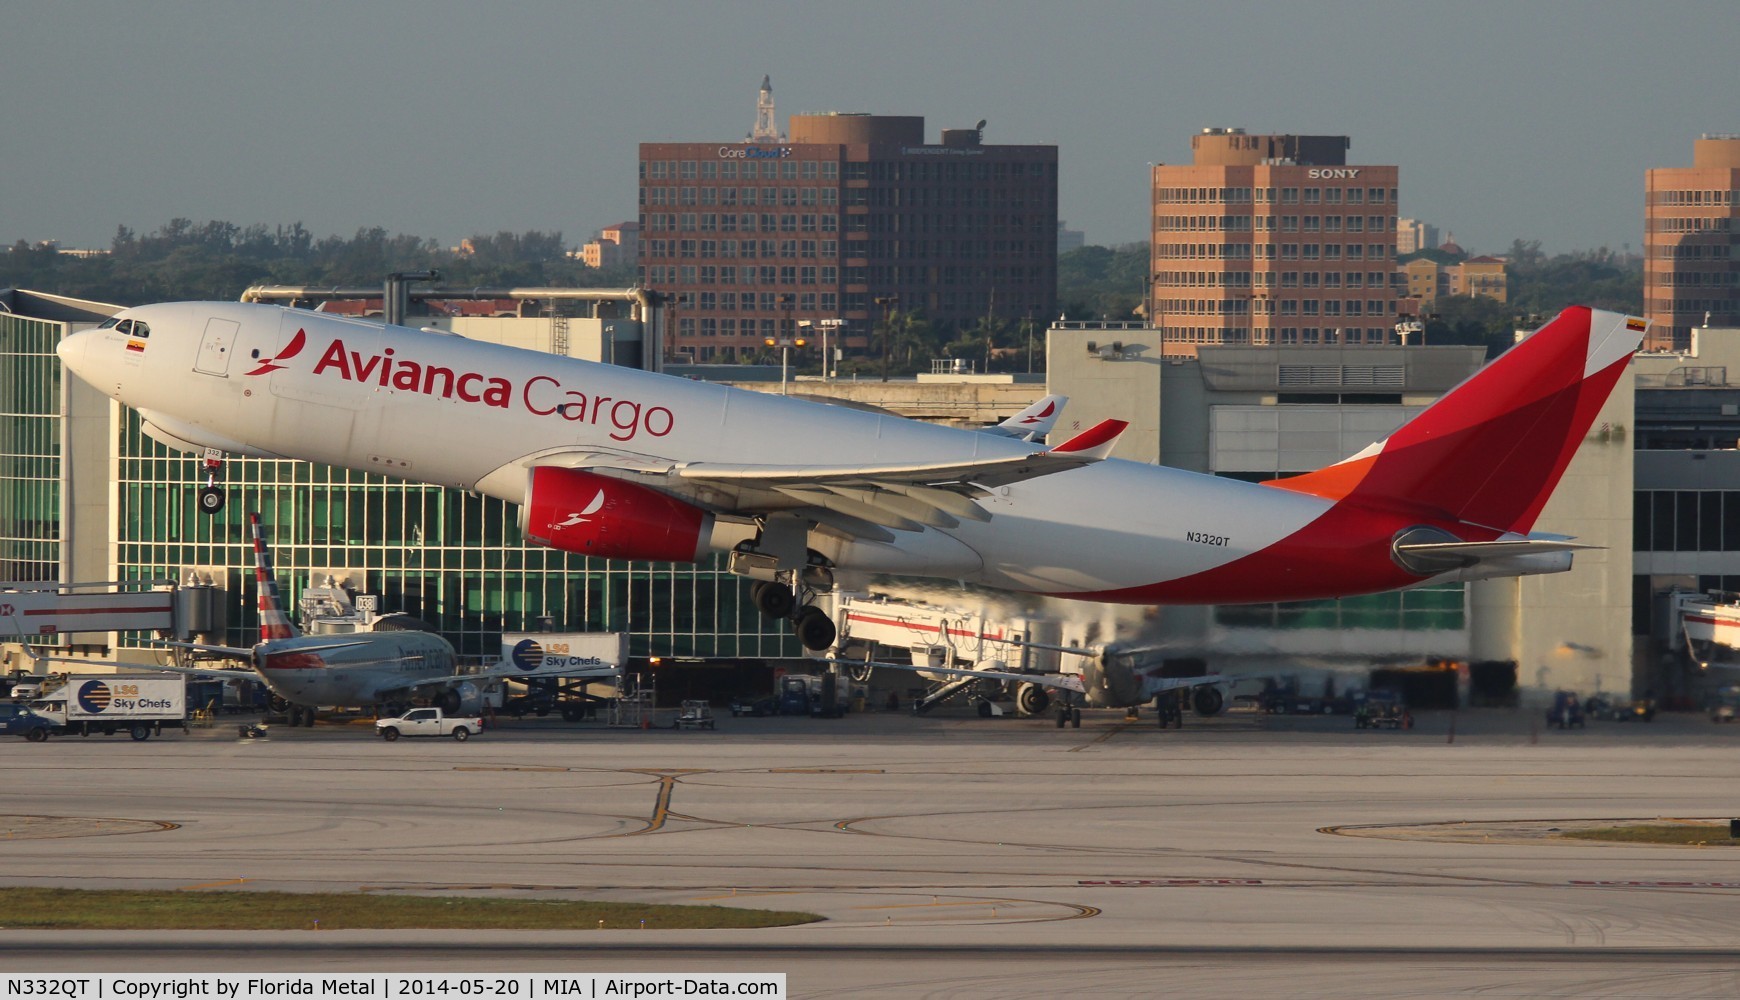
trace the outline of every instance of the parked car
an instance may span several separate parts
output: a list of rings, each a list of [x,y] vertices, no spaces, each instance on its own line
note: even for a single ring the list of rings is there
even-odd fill
[[[741,697],[733,699],[730,703],[730,710],[733,717],[742,716],[768,716],[778,714],[778,701],[772,695],[757,697]]]
[[[1580,699],[1576,693],[1562,690],[1554,693],[1552,704],[1546,711],[1546,723],[1560,729],[1573,728],[1583,728],[1585,724],[1585,711]]]
[[[34,713],[26,706],[0,702],[0,735],[12,735],[21,736],[32,742],[40,742],[46,740],[55,727],[50,720]]]

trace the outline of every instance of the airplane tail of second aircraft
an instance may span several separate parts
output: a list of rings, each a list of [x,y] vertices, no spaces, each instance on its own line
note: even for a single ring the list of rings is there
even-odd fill
[[[256,581],[260,627],[260,638],[262,642],[278,639],[293,638],[300,634],[284,612],[270,552],[265,543],[258,513],[250,513],[249,522],[255,556]]]
[[[1643,319],[1573,306],[1450,391],[1386,439],[1337,464],[1304,475],[1269,481],[1266,485],[1324,497],[1391,507],[1402,506],[1446,514],[1455,520],[1507,532],[1528,533],[1643,338],[1648,325]]]

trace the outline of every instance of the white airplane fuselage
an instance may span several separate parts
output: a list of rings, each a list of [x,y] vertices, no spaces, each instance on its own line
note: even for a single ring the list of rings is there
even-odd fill
[[[420,682],[452,675],[456,668],[454,648],[442,637],[424,632],[381,632],[339,636],[317,635],[265,641],[253,649],[256,671],[275,694],[294,704],[310,706],[369,706],[384,700],[388,695],[412,689]],[[354,640],[354,644],[335,647],[334,641]]]
[[[61,357],[83,379],[141,413],[152,436],[180,447],[299,459],[475,491],[519,505],[527,499],[526,467],[542,455],[584,468],[577,455],[600,456],[611,464],[729,463],[828,466],[957,461],[1032,454],[1041,448],[1018,440],[404,328],[273,306],[231,303],[172,303],[132,308],[120,314],[150,325],[144,340],[114,328],[80,333],[63,342]],[[1333,498],[1114,459],[995,488],[978,501],[991,519],[896,533],[892,542],[812,533],[808,544],[841,568],[971,581],[1002,589],[1136,603],[1211,603],[1339,596],[1417,585],[1429,577],[1401,569],[1390,556],[1393,535],[1426,524],[1467,540],[1488,541],[1504,531],[1417,509],[1340,510]],[[728,522],[742,497],[714,491],[697,499]],[[1568,569],[1569,555],[1531,566],[1521,559],[1503,575]],[[720,523],[715,549],[746,537],[743,524]]]

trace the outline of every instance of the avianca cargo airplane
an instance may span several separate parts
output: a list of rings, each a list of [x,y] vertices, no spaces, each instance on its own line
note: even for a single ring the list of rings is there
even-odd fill
[[[1531,531],[1549,496],[1645,333],[1644,320],[1578,307],[1568,309],[1382,441],[1319,472],[1256,484],[1105,457],[1124,424],[1112,420],[1053,446],[485,343],[270,305],[208,302],[149,305],[125,310],[101,327],[63,339],[59,357],[83,379],[141,413],[147,434],[183,451],[308,460],[484,493],[520,505],[525,536],[558,549],[606,558],[687,561],[726,551],[730,570],[762,581],[755,593],[763,613],[788,618],[809,649],[832,644],[834,624],[803,597],[831,586],[835,569],[940,578],[1057,597],[1139,604],[1268,602],[1365,594],[1431,582],[1566,571],[1577,543]],[[201,506],[222,506],[211,489]]]

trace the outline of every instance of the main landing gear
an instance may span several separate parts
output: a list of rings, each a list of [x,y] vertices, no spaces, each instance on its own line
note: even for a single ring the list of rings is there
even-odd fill
[[[206,485],[198,492],[198,508],[204,515],[215,515],[221,512],[225,505],[225,494],[218,484],[221,480],[223,463],[222,452],[208,448],[204,452],[202,465],[206,473]]]
[[[800,601],[797,593],[784,582],[762,581],[752,587],[752,598],[758,610],[766,617],[789,620],[794,633],[805,648],[814,651],[826,650],[834,644],[837,634],[836,626],[829,615],[813,604]]]

